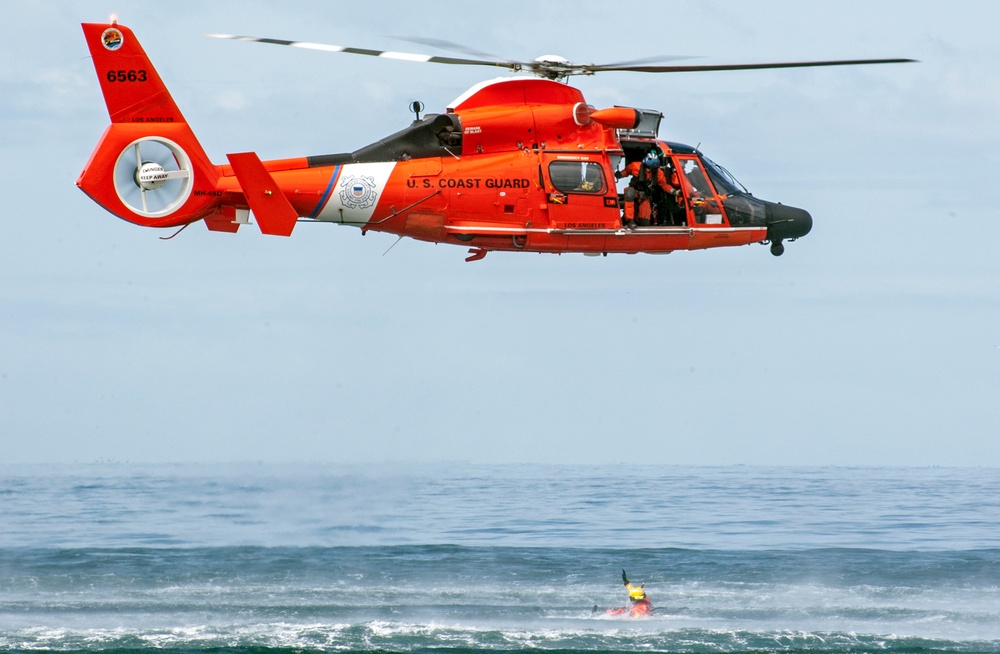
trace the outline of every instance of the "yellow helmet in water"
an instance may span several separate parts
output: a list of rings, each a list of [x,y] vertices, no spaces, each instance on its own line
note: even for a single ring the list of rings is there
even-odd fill
[[[630,582],[624,569],[622,571],[622,579],[632,601],[640,601],[646,599],[646,595],[643,589],[644,583],[636,586]]]

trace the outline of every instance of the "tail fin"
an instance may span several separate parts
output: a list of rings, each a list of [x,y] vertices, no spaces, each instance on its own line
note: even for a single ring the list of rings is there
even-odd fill
[[[108,127],[77,181],[77,186],[108,211],[128,221],[145,226],[166,227],[187,224],[216,212],[222,193],[217,190],[218,172],[205,153],[137,39],[129,28],[113,22],[109,24],[83,24],[83,30],[96,70],[112,124]]]

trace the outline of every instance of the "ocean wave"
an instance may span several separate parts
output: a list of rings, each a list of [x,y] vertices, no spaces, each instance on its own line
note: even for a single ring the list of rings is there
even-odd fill
[[[673,628],[650,624],[606,626],[606,622],[586,628],[545,628],[534,624],[501,628],[460,626],[447,624],[377,621],[365,624],[299,624],[273,623],[226,627],[203,625],[134,631],[126,629],[86,630],[34,628],[0,634],[0,648],[5,652],[157,652],[272,652],[468,652],[491,651],[674,652],[698,654],[754,652],[827,653],[881,652],[886,653],[940,652],[969,653],[1000,651],[1000,640],[958,640],[843,631],[745,630]]]

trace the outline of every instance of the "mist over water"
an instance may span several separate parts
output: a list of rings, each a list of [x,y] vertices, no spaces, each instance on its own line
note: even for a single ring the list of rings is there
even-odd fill
[[[240,650],[266,648],[319,651],[545,650],[734,652],[739,651],[1000,651],[1000,473],[987,469],[588,467],[530,466],[425,466],[414,469],[319,466],[0,466],[0,651]],[[605,616],[602,609],[626,604],[620,569],[645,585],[657,610],[651,619],[631,620]]]

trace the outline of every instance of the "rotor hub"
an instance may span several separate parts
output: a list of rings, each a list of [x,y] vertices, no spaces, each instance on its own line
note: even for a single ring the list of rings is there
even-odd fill
[[[135,172],[135,182],[138,187],[144,190],[154,190],[160,188],[169,178],[168,174],[162,165],[154,162],[147,162],[138,167]]]

